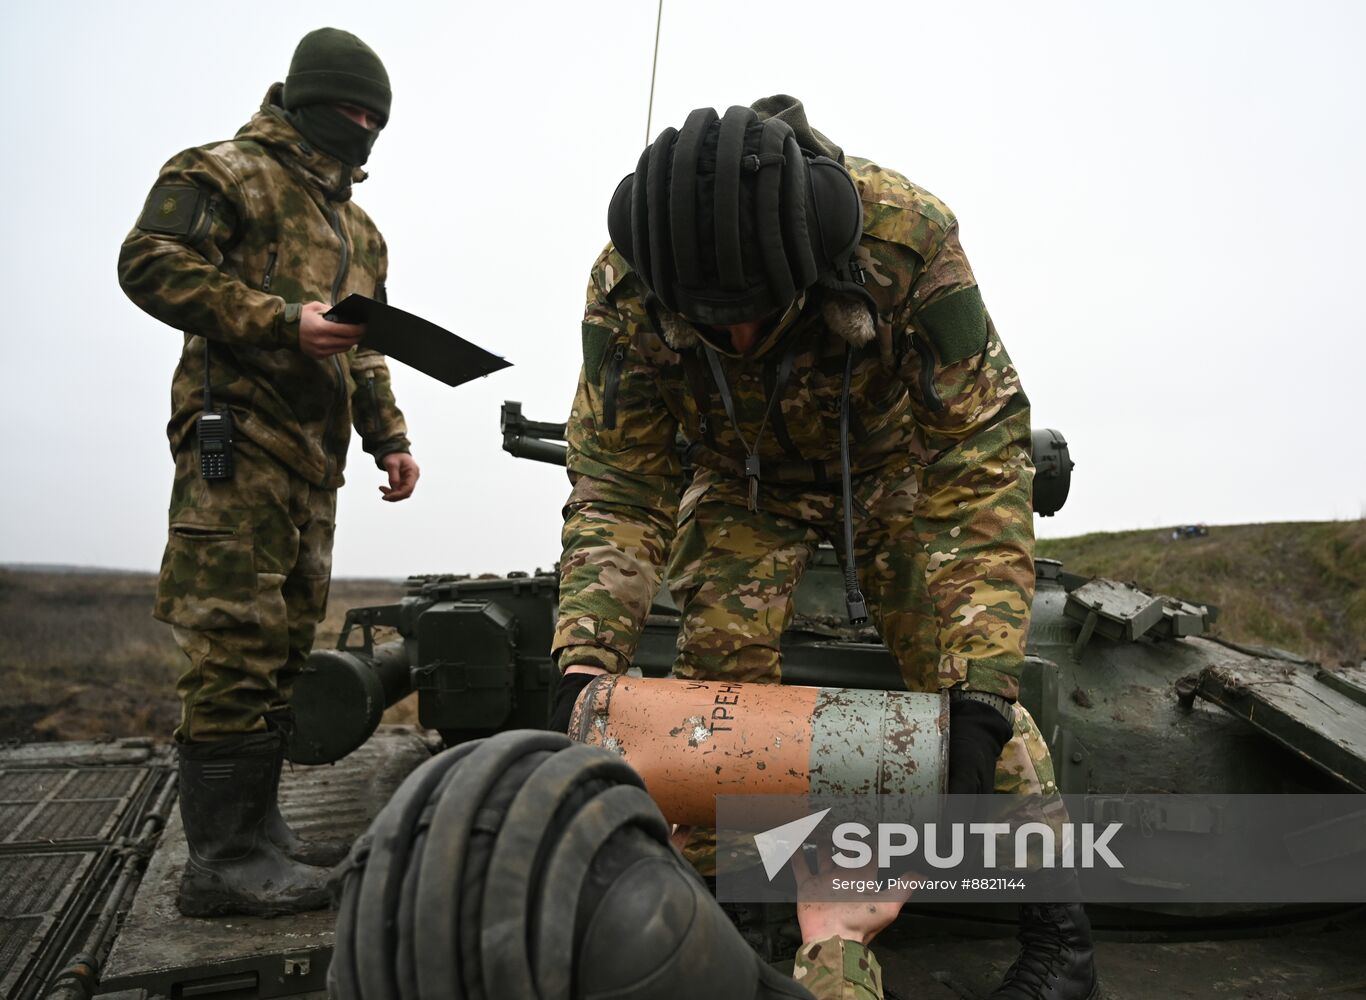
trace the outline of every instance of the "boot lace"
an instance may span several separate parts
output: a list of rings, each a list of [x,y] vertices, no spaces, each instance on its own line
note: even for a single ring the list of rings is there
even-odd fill
[[[992,996],[993,1000],[1034,1000],[1045,996],[1051,980],[1056,978],[1065,961],[1064,953],[1068,947],[1061,926],[1065,908],[1060,905],[1046,904],[1024,904],[1032,919],[1023,919],[1018,939],[1022,947],[1021,953],[1007,971],[1001,986]]]

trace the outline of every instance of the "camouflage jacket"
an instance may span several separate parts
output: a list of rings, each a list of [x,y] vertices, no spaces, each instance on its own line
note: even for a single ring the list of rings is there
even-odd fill
[[[566,506],[556,651],[576,647],[561,663],[595,663],[617,672],[629,665],[680,515],[681,469],[675,436],[689,443],[695,488],[683,495],[684,517],[700,491],[744,506],[750,489],[742,470],[748,446],[755,446],[763,470],[758,503],[784,489],[839,496],[839,416],[846,351],[853,351],[851,460],[857,483],[894,471],[913,475],[918,498],[909,542],[926,550],[926,586],[937,616],[941,678],[956,676],[975,688],[1015,696],[1033,589],[1029,402],[989,318],[958,237],[956,220],[943,203],[905,178],[866,160],[846,160],[864,202],[865,228],[858,254],[876,309],[875,323],[855,299],[814,288],[782,319],[783,330],[740,357],[679,317],[650,305],[644,284],[609,245],[592,268],[583,327],[584,363],[567,432],[572,493]],[[703,351],[709,343],[733,394],[737,435]],[[779,403],[764,417],[775,390]]]
[[[794,962],[793,978],[819,1000],[883,1000],[884,991],[880,966],[870,949],[855,941],[833,937],[825,940],[805,944],[799,949]]]
[[[395,402],[384,356],[359,348],[318,361],[299,351],[300,305],[314,300],[335,304],[353,292],[383,298],[387,264],[386,245],[369,216],[350,199],[352,183],[365,177],[307,145],[284,116],[278,83],[267,94],[260,111],[230,140],[187,150],[173,157],[162,169],[136,225],[122,244],[118,268],[120,284],[131,300],[155,318],[184,332],[184,348],[172,385],[172,417],[167,429],[173,453],[184,445],[202,408],[207,345],[212,402],[230,407],[238,435],[251,440],[317,487],[339,487],[353,423],[376,462],[388,453],[409,450],[404,419]]]

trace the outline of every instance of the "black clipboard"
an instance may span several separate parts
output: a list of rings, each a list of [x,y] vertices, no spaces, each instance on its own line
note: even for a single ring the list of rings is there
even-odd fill
[[[410,366],[453,387],[511,366],[510,362],[427,320],[363,295],[352,294],[331,308],[325,318],[348,324],[366,324],[366,333],[359,343],[359,347],[376,351]]]

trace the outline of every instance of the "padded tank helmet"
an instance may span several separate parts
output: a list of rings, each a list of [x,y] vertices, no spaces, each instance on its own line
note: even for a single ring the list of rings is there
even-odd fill
[[[801,149],[791,126],[776,117],[764,120],[750,107],[734,106],[721,118],[712,107],[692,111],[681,130],[666,128],[642,154],[635,172],[623,179],[612,196],[607,222],[613,243],[662,306],[702,325],[721,326],[758,320],[784,309],[813,284],[856,293],[872,304],[854,256],[863,229],[862,206],[856,186],[847,171],[835,160]]]
[[[633,770],[619,755],[543,730],[512,730],[447,749],[412,772],[352,850],[343,867],[334,954],[328,974],[329,994],[339,1000],[390,1000],[425,997],[471,1000],[490,997],[664,1000],[680,996],[724,1000],[812,1000],[812,994],[762,961],[669,841],[670,828]]]

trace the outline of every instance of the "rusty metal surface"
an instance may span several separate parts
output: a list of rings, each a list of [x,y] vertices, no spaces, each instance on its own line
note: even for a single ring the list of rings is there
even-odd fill
[[[738,793],[796,796],[808,793],[812,713],[818,688],[606,676],[592,682],[581,697],[569,730],[574,739],[620,753],[638,772],[666,818],[675,823],[709,825],[714,822],[714,798],[717,794]]]
[[[947,705],[944,695],[894,691],[876,691],[821,688],[817,697],[811,724],[810,786],[813,795],[934,795],[944,791],[947,769]]]
[[[942,696],[897,692],[603,676],[584,689],[569,729],[577,740],[618,752],[637,770],[666,818],[675,823],[709,826],[715,822],[715,796],[729,794],[791,796],[853,794],[933,794],[943,786],[947,755],[947,716]]]

